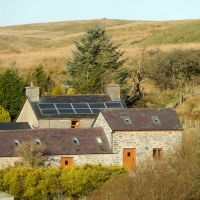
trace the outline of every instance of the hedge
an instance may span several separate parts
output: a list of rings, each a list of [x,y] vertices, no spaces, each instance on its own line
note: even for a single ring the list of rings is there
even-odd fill
[[[16,167],[12,167],[0,170],[0,191],[7,192],[15,196],[16,200],[55,200],[61,200],[67,197],[71,197],[75,199],[89,194],[96,189],[103,185],[103,183],[112,177],[117,175],[126,173],[125,169],[120,167],[115,166],[111,166],[107,167],[100,165],[86,165],[82,166],[75,166],[69,169],[65,168],[38,168]]]

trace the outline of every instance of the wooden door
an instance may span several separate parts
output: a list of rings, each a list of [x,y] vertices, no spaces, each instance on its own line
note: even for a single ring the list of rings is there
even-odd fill
[[[73,157],[61,157],[61,166],[64,167],[69,167],[73,165]]]
[[[125,148],[123,151],[123,161],[124,167],[132,171],[135,171],[136,169],[136,149],[134,148]]]

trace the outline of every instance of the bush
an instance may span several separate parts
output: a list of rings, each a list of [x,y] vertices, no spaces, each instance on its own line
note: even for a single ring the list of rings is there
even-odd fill
[[[56,85],[53,89],[52,91],[52,95],[60,95],[65,94],[64,90],[62,89],[60,85]]]
[[[67,92],[67,95],[72,95],[76,94],[76,89],[72,88],[69,88]]]
[[[175,89],[178,87],[183,87],[188,83],[192,82],[193,77],[200,77],[200,51],[190,51],[176,50],[174,51],[165,53],[161,52],[157,52],[148,59],[145,59],[142,69],[144,74],[149,77],[162,89]]]
[[[39,199],[45,200],[64,199],[67,197],[71,197],[76,198],[81,197],[90,193],[94,190],[102,186],[104,182],[118,174],[124,174],[125,170],[120,167],[106,167],[99,165],[87,165],[83,166],[74,166],[71,168],[37,168],[17,167],[15,168],[13,167],[0,170],[0,190],[7,192],[15,196],[19,200],[41,200]]]
[[[0,122],[10,122],[11,120],[10,115],[4,108],[0,106]]]

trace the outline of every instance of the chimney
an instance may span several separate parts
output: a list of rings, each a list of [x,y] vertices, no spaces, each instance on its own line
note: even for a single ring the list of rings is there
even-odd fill
[[[120,98],[121,88],[120,90],[120,86],[121,85],[117,84],[113,79],[110,85],[109,83],[106,87],[106,95],[107,93],[110,97],[112,101],[118,101],[122,100]]]
[[[32,86],[26,87],[26,96],[33,102],[38,102],[40,98],[40,88],[36,86],[33,86],[32,82],[31,85]]]

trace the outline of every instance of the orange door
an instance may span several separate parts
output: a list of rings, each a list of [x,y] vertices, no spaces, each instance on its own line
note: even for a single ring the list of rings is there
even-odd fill
[[[125,148],[123,151],[123,159],[124,167],[132,171],[135,171],[136,169],[136,149],[134,148]]]
[[[73,165],[73,157],[61,157],[61,166],[65,167],[69,167]]]

